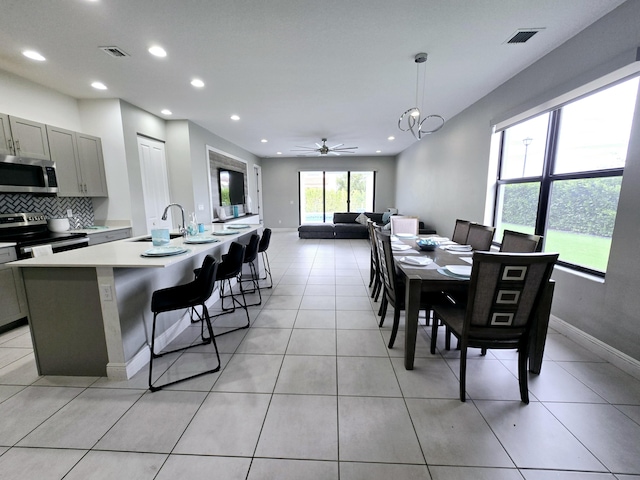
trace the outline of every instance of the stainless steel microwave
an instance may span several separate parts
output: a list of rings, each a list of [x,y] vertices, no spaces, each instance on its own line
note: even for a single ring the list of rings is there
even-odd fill
[[[54,194],[58,192],[58,186],[55,167],[55,162],[48,160],[35,159],[5,155],[0,155],[0,192],[7,193],[27,193]]]

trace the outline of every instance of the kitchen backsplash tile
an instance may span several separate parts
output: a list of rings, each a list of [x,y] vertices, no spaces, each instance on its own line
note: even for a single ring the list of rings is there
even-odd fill
[[[73,217],[79,220],[79,226],[90,226],[94,224],[94,213],[91,199],[82,197],[66,197],[44,196],[37,196],[29,194],[0,194],[0,213],[29,212],[41,212],[49,218],[63,218],[67,216],[67,210],[71,209],[73,213]]]

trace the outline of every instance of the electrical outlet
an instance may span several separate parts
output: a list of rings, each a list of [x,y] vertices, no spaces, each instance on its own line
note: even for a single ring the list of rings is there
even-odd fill
[[[113,301],[113,293],[111,285],[105,284],[101,285],[100,286],[100,293],[103,301]]]
[[[203,204],[199,204],[198,207],[198,211],[204,211],[204,206]]]
[[[67,217],[72,217],[73,215],[72,209],[67,209],[66,213],[67,215]]]

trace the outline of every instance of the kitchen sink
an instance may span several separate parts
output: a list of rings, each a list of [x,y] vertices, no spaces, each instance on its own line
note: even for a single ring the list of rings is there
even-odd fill
[[[146,236],[131,241],[136,242],[151,242],[152,240],[151,236]],[[178,233],[170,233],[170,239],[178,238],[182,237],[182,235]]]

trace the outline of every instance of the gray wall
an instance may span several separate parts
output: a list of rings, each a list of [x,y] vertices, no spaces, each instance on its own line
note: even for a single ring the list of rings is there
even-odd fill
[[[263,188],[263,198],[264,226],[272,228],[298,228],[299,222],[298,171],[376,171],[376,190],[374,210],[378,212],[382,212],[395,205],[395,157],[382,156],[380,157],[304,157],[268,158],[262,160]]]
[[[607,74],[634,60],[640,41],[640,2],[630,0],[513,78],[448,122],[440,132],[426,138],[399,155],[397,175],[397,206],[402,210],[417,208],[420,216],[432,219],[440,234],[451,235],[456,217],[477,221],[492,221],[485,216],[487,200],[492,194],[491,186],[496,176],[495,166],[490,166],[491,129],[495,119],[503,119],[558,96]],[[637,251],[640,237],[640,224],[637,213],[640,202],[640,107],[637,107],[623,182],[609,265],[605,280],[577,274],[557,267],[554,274],[557,283],[553,307],[554,315],[633,358],[640,360],[640,296],[637,292],[640,281],[640,256]]]

